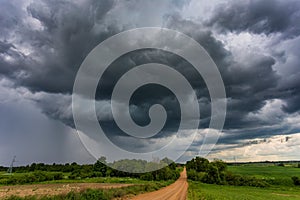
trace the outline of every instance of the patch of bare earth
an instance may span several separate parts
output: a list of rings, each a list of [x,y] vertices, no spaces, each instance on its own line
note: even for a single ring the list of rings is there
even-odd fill
[[[105,189],[118,188],[131,186],[134,184],[120,184],[112,183],[114,184],[108,183],[59,183],[57,184],[40,184],[28,185],[6,186],[1,186],[0,189],[0,199],[6,198],[11,196],[13,195],[22,197],[29,196],[50,196],[55,195],[66,194],[72,191],[75,192],[79,192],[88,189]]]

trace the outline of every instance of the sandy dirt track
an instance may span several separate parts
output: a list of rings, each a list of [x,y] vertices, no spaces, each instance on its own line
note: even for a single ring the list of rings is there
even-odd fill
[[[187,180],[186,169],[184,168],[183,172],[181,172],[180,178],[174,183],[168,186],[157,191],[152,192],[139,195],[135,197],[128,199],[137,200],[186,200],[187,194],[188,184]]]
[[[29,185],[7,186],[1,186],[0,189],[0,199],[6,198],[12,195],[20,196],[21,197],[34,195],[41,196],[57,195],[62,194],[66,194],[72,191],[77,192],[88,189],[88,188],[95,189],[103,189],[116,188],[127,187],[132,185],[134,184],[118,184],[112,183],[114,184],[106,183],[61,183],[57,184],[39,184]]]

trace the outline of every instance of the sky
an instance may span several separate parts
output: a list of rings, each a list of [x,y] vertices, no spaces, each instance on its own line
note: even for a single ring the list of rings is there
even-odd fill
[[[223,79],[227,98],[227,110],[225,123],[218,142],[207,158],[217,158],[230,161],[300,160],[300,32],[300,0],[247,0],[243,1],[225,0],[164,0],[160,1],[128,0],[0,0],[0,165],[8,166],[15,154],[19,165],[35,162],[56,163],[74,162],[83,163],[91,163],[96,160],[85,148],[78,137],[72,114],[72,94],[74,81],[78,70],[84,59],[93,48],[109,37],[126,30],[144,27],[162,27],[182,32],[201,44],[215,62]],[[160,133],[146,142],[134,140],[120,132],[112,116],[109,99],[115,82],[111,75],[118,78],[121,74],[120,65],[129,68],[151,62],[155,62],[172,66],[185,75],[196,92],[201,114],[201,121],[198,130],[186,130],[187,138],[182,138],[182,145],[192,132],[198,132],[193,143],[179,161],[183,162],[198,153],[203,141],[203,136],[208,132],[211,110],[211,104],[207,88],[203,79],[195,74],[188,62],[178,56],[164,51],[146,49],[131,52],[117,59],[110,67],[107,77],[102,80],[103,86],[98,86],[96,97],[96,104],[98,120],[103,126],[108,138],[123,148],[132,151],[146,151],[162,146],[172,138],[176,132],[180,118],[180,109],[174,94],[165,88],[155,85],[145,86],[136,91],[131,99],[130,113],[133,119],[138,125],[146,125],[149,121],[148,111],[152,104],[160,103],[166,108],[168,116],[166,124]]]

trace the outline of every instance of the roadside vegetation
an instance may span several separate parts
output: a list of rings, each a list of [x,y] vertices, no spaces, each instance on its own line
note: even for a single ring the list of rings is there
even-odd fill
[[[36,196],[30,196],[24,197],[12,196],[8,198],[5,199],[8,200],[61,200],[108,200],[125,196],[130,196],[137,195],[142,193],[155,191],[172,183],[174,181],[160,181],[158,182],[149,182],[144,184],[131,186],[122,188],[108,189],[90,189],[84,190],[80,192],[70,192],[66,194],[57,195],[51,196],[44,196],[40,197]]]

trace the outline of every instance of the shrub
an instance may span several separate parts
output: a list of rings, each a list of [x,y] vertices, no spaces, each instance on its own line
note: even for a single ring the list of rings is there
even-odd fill
[[[202,181],[202,183],[205,176],[206,178],[207,173],[205,172],[197,172],[194,170],[189,170],[188,172],[187,170],[187,175],[188,179],[195,181]]]
[[[252,177],[246,176],[236,175],[230,172],[227,172],[225,175],[225,179],[227,184],[230,185],[241,186],[245,186],[262,187],[268,187],[269,185],[266,181]]]
[[[293,176],[292,178],[294,185],[299,186],[300,185],[300,181],[299,177]]]
[[[141,175],[140,179],[150,181],[154,180],[154,178],[152,174],[150,173],[146,173],[142,175]]]

